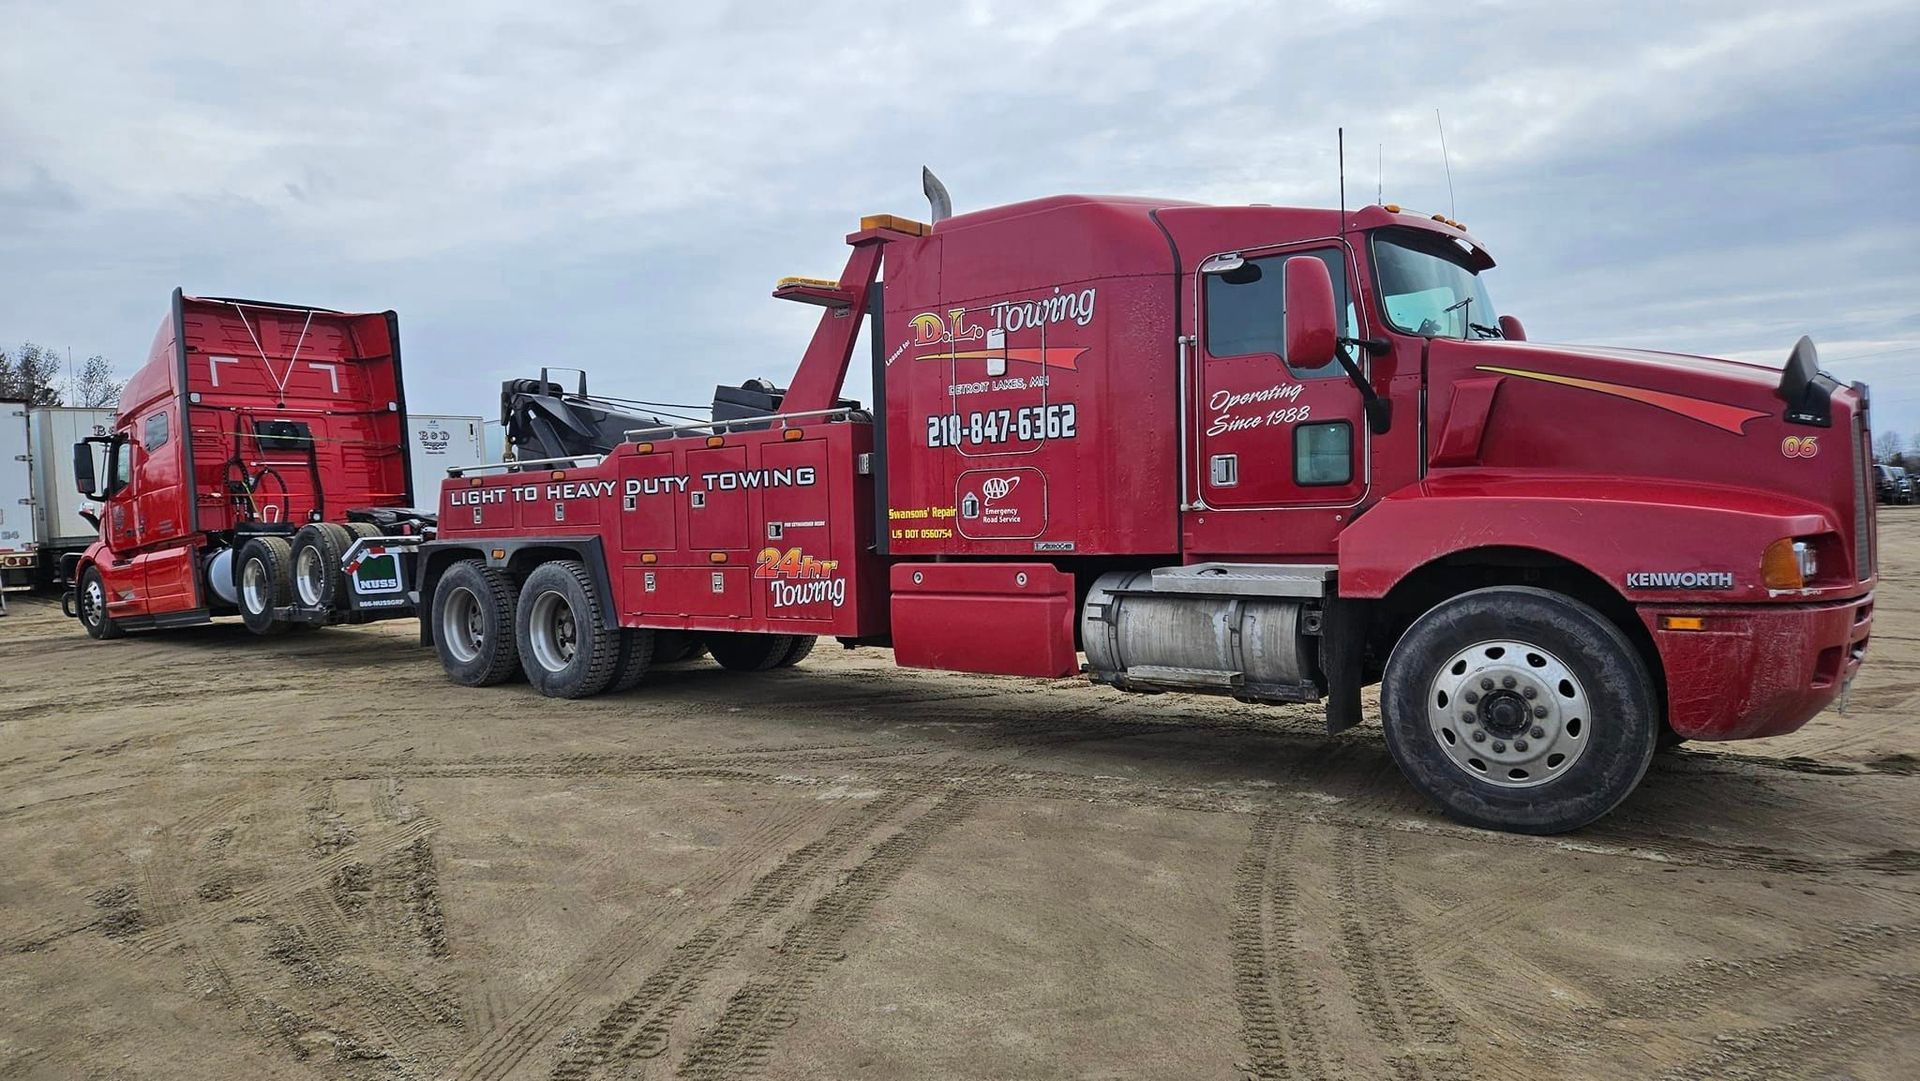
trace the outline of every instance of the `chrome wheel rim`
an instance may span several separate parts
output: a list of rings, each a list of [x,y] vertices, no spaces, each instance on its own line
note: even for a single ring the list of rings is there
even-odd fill
[[[318,548],[306,547],[301,550],[296,562],[296,587],[302,603],[310,607],[318,607],[322,602],[326,571],[324,563]]]
[[[264,614],[270,609],[271,603],[266,571],[260,560],[252,559],[245,564],[242,571],[242,597],[248,612],[255,614]]]
[[[531,645],[536,661],[548,672],[559,673],[568,667],[576,655],[578,647],[578,626],[571,605],[562,593],[550,590],[542,593],[534,600],[529,619]]]
[[[466,664],[478,659],[485,646],[487,638],[483,608],[476,594],[466,587],[456,587],[451,592],[442,613],[439,630],[441,637],[457,661]]]
[[[99,580],[96,578],[89,581],[84,588],[82,599],[83,617],[88,624],[95,626],[103,625],[104,619],[104,590]]]
[[[1473,644],[1448,658],[1431,681],[1427,698],[1427,717],[1436,744],[1457,768],[1478,780],[1501,788],[1524,789],[1548,783],[1569,772],[1591,741],[1590,698],[1574,671],[1555,655],[1537,645],[1513,640],[1495,640]]]

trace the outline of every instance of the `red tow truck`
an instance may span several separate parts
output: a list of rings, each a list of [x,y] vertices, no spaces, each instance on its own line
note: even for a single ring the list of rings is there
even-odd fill
[[[764,670],[797,663],[820,636],[892,648],[900,665],[1046,678],[1074,674],[1124,691],[1211,693],[1259,703],[1323,703],[1330,733],[1362,721],[1361,688],[1379,682],[1387,747],[1410,781],[1459,821],[1490,828],[1548,834],[1593,822],[1633,791],[1659,745],[1789,733],[1836,699],[1861,664],[1871,625],[1875,541],[1867,391],[1824,375],[1804,338],[1781,369],[1687,355],[1531,343],[1515,318],[1497,315],[1482,278],[1494,260],[1460,223],[1381,205],[1342,211],[1065,196],[952,216],[933,182],[931,225],[888,215],[863,218],[837,280],[785,279],[773,295],[822,308],[819,325],[789,387],[720,388],[712,419],[682,423],[635,417],[541,377],[502,394],[514,460],[457,472],[442,486],[435,533],[400,553],[422,631],[455,682],[483,686],[523,673],[542,694],[575,698],[638,685],[655,659],[704,647],[727,669]],[[871,346],[873,409],[840,397],[862,330]],[[111,536],[85,562],[114,559]]]

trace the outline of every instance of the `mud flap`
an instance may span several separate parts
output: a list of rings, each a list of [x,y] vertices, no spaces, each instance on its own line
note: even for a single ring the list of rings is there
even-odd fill
[[[1320,646],[1320,665],[1326,680],[1326,730],[1328,734],[1339,733],[1360,724],[1363,718],[1361,703],[1362,675],[1361,665],[1367,622],[1366,602],[1330,596],[1326,599],[1322,616]]]

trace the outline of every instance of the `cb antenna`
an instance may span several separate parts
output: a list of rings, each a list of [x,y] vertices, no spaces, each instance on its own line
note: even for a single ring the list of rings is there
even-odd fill
[[[1344,128],[1340,126],[1337,130],[1337,154],[1339,181],[1340,225],[1340,231],[1343,241],[1347,231],[1345,212],[1344,175]]]
[[[1436,125],[1438,130],[1449,192],[1449,218],[1457,218],[1453,185],[1450,168],[1450,161],[1447,150],[1444,135],[1444,128],[1441,118],[1441,111],[1436,107]]]

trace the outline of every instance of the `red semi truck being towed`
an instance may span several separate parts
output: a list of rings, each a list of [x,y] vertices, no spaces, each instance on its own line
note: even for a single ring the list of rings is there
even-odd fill
[[[821,637],[892,646],[901,665],[1052,678],[1078,671],[1121,690],[1213,693],[1266,703],[1324,702],[1330,732],[1361,721],[1361,687],[1379,681],[1388,748],[1409,779],[1458,820],[1498,829],[1551,833],[1591,822],[1628,795],[1663,742],[1766,736],[1794,730],[1838,696],[1865,654],[1875,577],[1866,393],[1821,373],[1804,339],[1781,369],[1692,356],[1529,343],[1517,321],[1496,315],[1480,276],[1493,260],[1459,224],[1378,205],[1346,212],[1064,196],[951,217],[935,183],[933,225],[883,215],[863,220],[838,280],[787,279],[774,296],[822,306],[820,324],[789,387],[721,388],[711,422],[619,426],[606,404],[540,379],[504,403],[519,461],[459,472],[442,486],[437,534],[395,560],[450,677],[475,686],[522,673],[544,694],[577,697],[637,684],[654,658],[702,645],[732,670],[792,665]],[[863,326],[872,346],[874,410],[839,398]],[[87,561],[113,560],[110,537]]]

